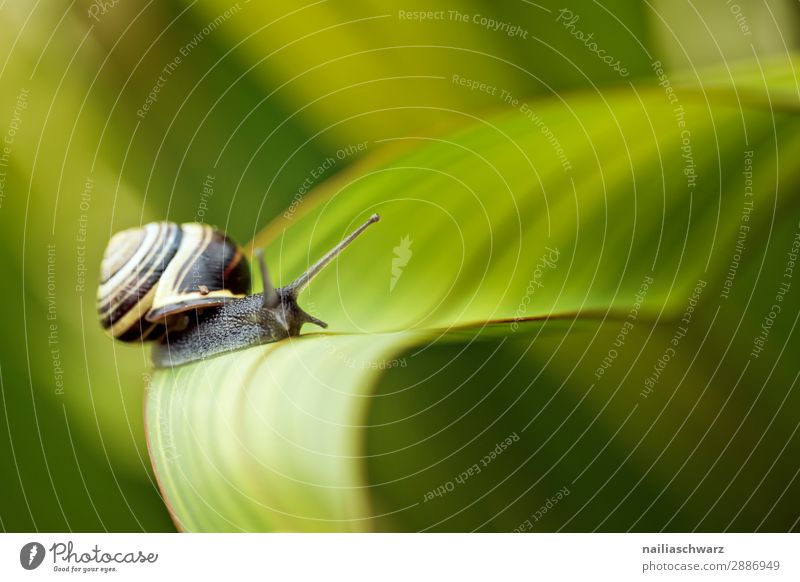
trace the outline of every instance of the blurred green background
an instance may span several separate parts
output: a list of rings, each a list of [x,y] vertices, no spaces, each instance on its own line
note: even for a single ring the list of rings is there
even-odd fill
[[[0,508],[0,528],[9,531],[174,531],[154,479],[144,439],[143,396],[151,377],[148,349],[115,344],[103,335],[95,318],[95,282],[100,258],[111,232],[152,220],[203,221],[220,227],[244,244],[287,209],[299,190],[312,190],[350,167],[374,167],[409,147],[391,141],[409,135],[442,136],[470,125],[480,115],[508,110],[499,97],[452,82],[454,75],[477,80],[529,101],[583,92],[598,101],[636,84],[656,83],[653,62],[660,59],[674,78],[703,79],[702,69],[724,69],[729,63],[783,57],[800,47],[800,4],[789,1],[738,1],[748,29],[726,3],[573,1],[569,5],[582,30],[593,31],[608,53],[624,62],[630,74],[623,78],[567,32],[555,17],[564,4],[522,1],[340,1],[263,3],[217,1],[138,3],[45,2],[0,4],[0,131],[6,139],[0,212],[0,232],[5,248],[0,263],[6,318],[0,346],[1,425],[0,456],[5,480]],[[400,17],[401,11],[438,11],[484,16],[523,27],[526,39],[455,18],[418,22]],[[354,150],[315,177],[312,172],[329,157],[348,147]],[[401,465],[374,468],[389,480]],[[453,523],[454,528],[475,527],[473,523]],[[394,491],[384,496],[389,512]],[[689,517],[675,527],[693,525]]]

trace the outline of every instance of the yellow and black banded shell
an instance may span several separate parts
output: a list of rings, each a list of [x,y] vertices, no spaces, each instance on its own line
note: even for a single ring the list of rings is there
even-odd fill
[[[166,222],[157,222],[114,234],[106,249],[101,266],[101,280],[98,292],[98,311],[102,326],[111,336],[123,341],[156,339],[164,333],[171,317],[190,310],[219,305],[231,299],[248,294],[251,286],[249,265],[238,246],[225,234],[207,225],[196,223],[177,224]]]

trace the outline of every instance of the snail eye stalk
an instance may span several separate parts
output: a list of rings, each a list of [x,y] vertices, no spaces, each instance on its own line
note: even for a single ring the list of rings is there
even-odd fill
[[[268,272],[263,249],[258,249],[256,252],[256,256],[259,266],[262,280],[263,294],[263,304],[264,308],[271,308],[276,307],[280,300],[279,296],[272,283]]]
[[[368,220],[332,249],[329,251],[305,272],[292,283],[285,288],[287,294],[295,298],[300,294],[311,281],[316,276],[362,233],[372,224],[380,220],[379,214],[373,214]]]

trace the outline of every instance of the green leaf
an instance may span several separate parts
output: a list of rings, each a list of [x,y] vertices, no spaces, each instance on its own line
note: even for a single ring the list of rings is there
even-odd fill
[[[730,250],[715,239],[716,229],[736,230],[741,212],[741,171],[746,150],[766,148],[754,162],[756,169],[772,166],[773,114],[757,109],[740,110],[721,99],[710,111],[693,91],[681,103],[680,120],[661,90],[641,89],[632,95],[619,93],[601,101],[579,95],[528,103],[532,116],[516,110],[481,122],[462,133],[444,139],[407,138],[420,146],[415,152],[337,185],[330,195],[301,201],[294,214],[286,214],[256,242],[265,247],[268,260],[285,284],[372,212],[379,212],[385,219],[316,280],[302,300],[337,331],[384,331],[464,325],[487,320],[590,310],[626,309],[646,273],[659,272],[659,289],[647,297],[647,308],[655,312],[674,307],[706,268],[725,268]],[[395,249],[406,236],[411,240],[412,256],[392,289],[392,269]],[[794,115],[780,115],[776,122],[787,142],[793,142]],[[769,193],[770,183],[762,180],[757,186]],[[556,266],[537,270],[537,264],[549,262]],[[690,136],[683,154],[683,132]],[[767,220],[770,215],[758,212],[757,220]]]
[[[772,493],[792,488],[797,464],[781,448],[794,424],[796,367],[791,364],[798,313],[789,308],[773,321],[765,355],[750,354],[787,268],[787,254],[798,236],[795,159],[800,149],[797,109],[776,113],[756,103],[739,108],[725,95],[706,97],[696,90],[676,88],[679,101],[671,103],[661,87],[633,87],[600,97],[576,94],[534,101],[503,114],[477,120],[461,133],[437,139],[407,136],[416,149],[391,161],[357,171],[302,201],[259,237],[274,273],[286,284],[372,211],[383,217],[299,298],[302,306],[330,323],[333,333],[308,335],[156,374],[147,398],[149,444],[157,473],[177,524],[189,531],[511,530],[520,528],[577,530],[794,529],[797,509],[794,497]],[[413,252],[397,274],[393,260],[406,255]],[[746,251],[736,249],[746,226]]]
[[[682,71],[674,76],[675,83],[682,90],[699,91],[716,98],[727,98],[733,103],[755,104],[779,110],[796,110],[800,105],[800,57],[794,53],[759,59],[754,63],[750,61],[730,63],[723,71],[718,67],[697,69],[690,71]]]
[[[241,3],[241,18],[231,18],[219,32],[242,49],[237,53],[250,65],[271,99],[286,103],[304,123],[321,131],[314,137],[335,151],[356,139],[370,141],[391,137],[399,132],[449,128],[464,124],[457,112],[502,106],[501,90],[517,97],[625,84],[631,78],[651,77],[652,27],[645,7],[617,0],[601,6],[590,0],[573,0],[571,7],[586,35],[592,33],[609,55],[617,55],[630,74],[623,78],[558,22],[559,8],[528,2],[499,3],[486,0],[471,0],[454,5],[446,0],[392,0],[380,3],[348,3],[292,1],[277,3]],[[226,0],[212,0],[198,6],[210,21],[231,8]],[[471,90],[453,78],[484,83],[490,90]]]

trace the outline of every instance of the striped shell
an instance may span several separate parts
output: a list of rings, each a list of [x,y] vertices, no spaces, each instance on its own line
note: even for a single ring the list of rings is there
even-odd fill
[[[238,246],[224,234],[207,225],[196,223],[177,224],[166,222],[158,222],[120,232],[113,236],[106,249],[101,266],[101,280],[98,292],[98,311],[102,326],[112,337],[124,341],[148,340],[160,337],[179,314],[195,309],[220,305],[228,300],[246,295],[250,290],[250,272],[248,263]]]

